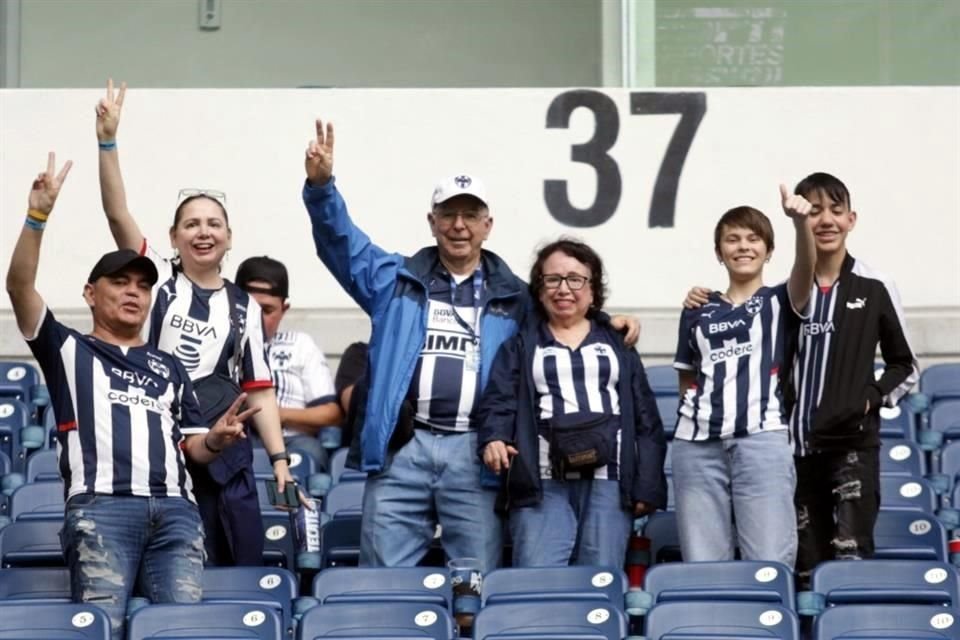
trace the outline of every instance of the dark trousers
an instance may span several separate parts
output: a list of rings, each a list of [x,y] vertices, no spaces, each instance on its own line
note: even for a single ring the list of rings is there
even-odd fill
[[[798,554],[796,568],[798,581],[805,589],[809,582],[809,575],[818,563],[826,560],[859,559],[872,557],[874,550],[873,532],[880,504],[879,448],[861,450],[834,452],[821,452],[796,458],[797,472],[797,488],[795,498],[798,533]]]

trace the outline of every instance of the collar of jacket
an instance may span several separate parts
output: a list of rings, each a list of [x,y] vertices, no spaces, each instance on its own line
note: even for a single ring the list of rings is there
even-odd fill
[[[525,285],[510,269],[504,260],[492,252],[486,250],[482,250],[481,258],[488,299],[505,297],[515,295],[525,289]],[[430,246],[417,251],[414,255],[407,258],[405,262],[405,274],[419,282],[422,286],[426,287],[430,276],[439,262],[439,252],[436,246]]]

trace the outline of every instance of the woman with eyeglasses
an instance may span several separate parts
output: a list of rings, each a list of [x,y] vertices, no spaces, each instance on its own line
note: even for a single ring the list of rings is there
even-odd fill
[[[495,473],[505,477],[497,506],[508,513],[515,566],[604,565],[622,567],[633,518],[666,506],[666,488],[663,468],[666,446],[661,420],[638,353],[624,344],[622,336],[609,325],[609,317],[601,311],[606,293],[602,260],[591,247],[575,240],[561,239],[540,249],[530,273],[530,290],[536,311],[517,335],[500,348],[480,407],[479,445],[484,463]]]
[[[270,370],[265,358],[265,339],[260,306],[247,293],[221,276],[221,265],[232,239],[223,193],[210,190],[181,190],[169,236],[175,259],[166,261],[147,240],[127,207],[116,139],[126,87],[123,83],[115,95],[112,79],[96,108],[96,130],[99,146],[99,172],[102,204],[117,246],[150,255],[160,272],[149,322],[149,342],[181,359],[191,377],[203,412],[212,419],[242,391],[247,393],[247,406],[261,409],[252,421],[270,457],[280,493],[286,484],[292,482]],[[252,469],[253,457],[251,441],[247,438],[224,452],[212,465],[190,467],[206,534],[208,563],[216,565],[262,565],[263,535],[256,484]]]

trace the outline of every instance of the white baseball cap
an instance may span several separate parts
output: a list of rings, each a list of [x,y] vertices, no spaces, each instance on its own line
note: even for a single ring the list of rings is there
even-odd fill
[[[436,184],[431,197],[431,208],[458,195],[470,195],[480,200],[484,205],[488,206],[486,187],[481,180],[468,174],[461,173],[452,175],[443,179]]]

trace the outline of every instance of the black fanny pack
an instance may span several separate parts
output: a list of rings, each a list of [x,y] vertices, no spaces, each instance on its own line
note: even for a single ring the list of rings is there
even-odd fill
[[[550,459],[555,472],[561,477],[568,471],[583,471],[608,465],[614,462],[616,453],[615,432],[610,422],[615,416],[591,413],[578,413],[555,416],[547,422],[545,433],[550,446]]]

